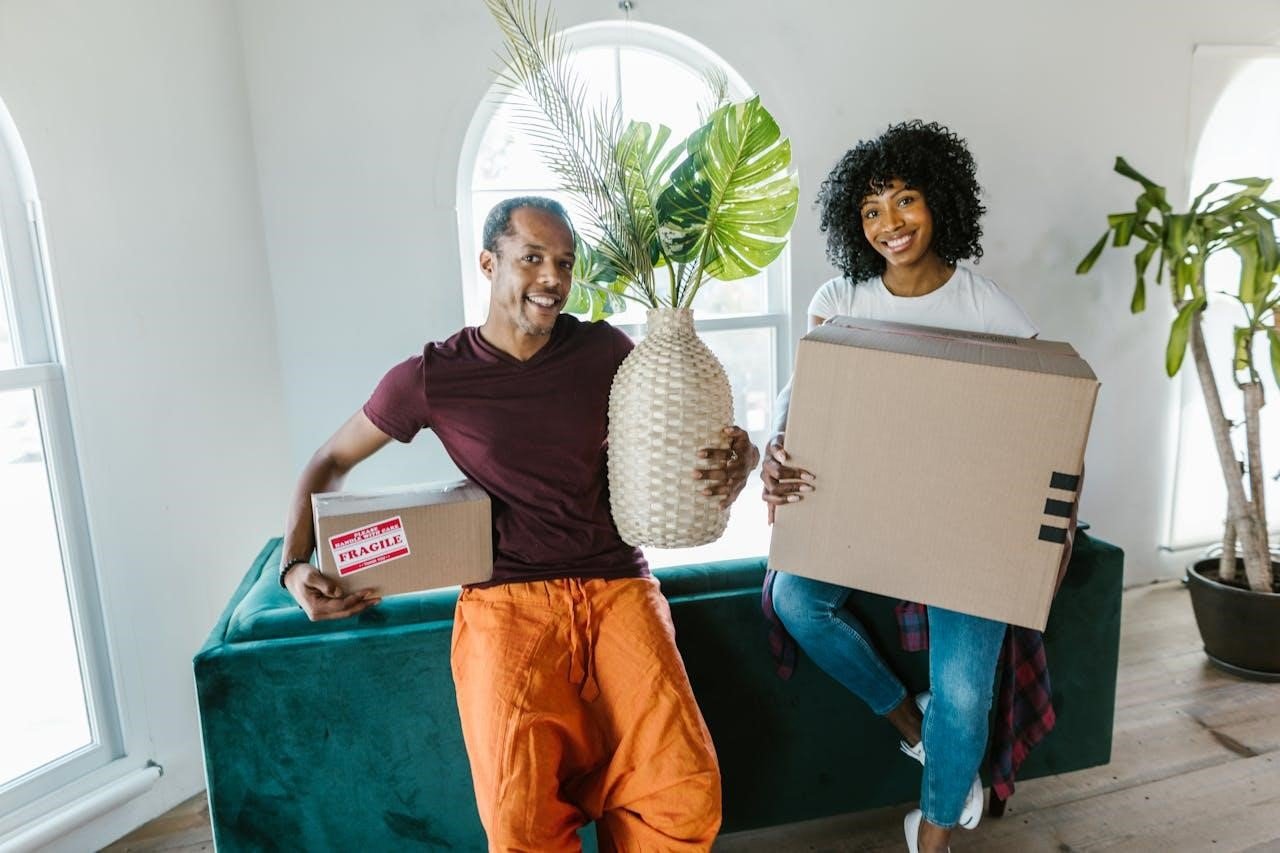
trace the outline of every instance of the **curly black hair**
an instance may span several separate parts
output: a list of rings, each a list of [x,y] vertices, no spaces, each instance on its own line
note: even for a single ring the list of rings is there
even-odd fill
[[[820,229],[827,234],[827,258],[853,282],[860,282],[884,273],[886,261],[870,244],[863,234],[861,208],[864,197],[896,179],[921,192],[933,218],[932,250],[950,267],[963,258],[982,258],[980,218],[987,209],[980,203],[975,163],[963,139],[942,125],[914,120],[892,125],[877,138],[860,142],[840,159],[821,186],[816,202],[821,206]]]

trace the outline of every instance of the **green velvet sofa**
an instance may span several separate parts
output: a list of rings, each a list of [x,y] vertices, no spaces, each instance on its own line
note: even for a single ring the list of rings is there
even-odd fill
[[[484,850],[485,844],[475,807],[450,676],[449,649],[455,589],[392,598],[359,616],[330,623],[310,623],[276,582],[280,540],[271,540],[259,553],[194,662],[214,838],[220,851],[297,850],[315,851]],[[659,570],[693,686],[716,744],[724,778],[724,833],[780,824],[917,799],[920,768],[897,754],[897,741],[888,726],[805,658],[791,680],[782,682],[774,673],[758,601],[765,560],[748,559]],[[1057,728],[1031,755],[1018,777],[1023,779],[1104,764],[1110,756],[1120,615],[1123,554],[1118,548],[1082,533],[1045,633],[1058,718]],[[903,653],[897,643],[892,601],[860,594],[852,604],[882,640],[881,647],[913,689],[925,688],[926,655]]]

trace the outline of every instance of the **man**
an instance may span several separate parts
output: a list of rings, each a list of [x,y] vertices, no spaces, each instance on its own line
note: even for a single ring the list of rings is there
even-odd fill
[[[338,489],[352,467],[394,439],[407,442],[424,427],[433,429],[458,467],[490,493],[496,546],[493,581],[463,589],[455,615],[452,666],[477,803],[492,850],[577,850],[576,829],[595,819],[602,850],[708,850],[720,824],[720,780],[712,742],[695,702],[675,644],[669,609],[639,550],[622,543],[609,515],[606,472],[607,405],[612,376],[633,345],[625,335],[605,323],[584,323],[560,312],[569,293],[575,256],[573,230],[563,207],[548,199],[526,196],[498,204],[485,221],[480,267],[492,285],[489,315],[481,327],[465,329],[388,371],[367,403],[308,462],[292,495],[280,579],[311,619],[343,618],[379,602],[375,592],[349,594],[308,562],[315,544],[310,513],[311,493]],[[759,454],[741,429],[726,429],[731,448],[701,450],[711,467],[691,474],[705,481],[703,493],[726,504],[736,498]]]

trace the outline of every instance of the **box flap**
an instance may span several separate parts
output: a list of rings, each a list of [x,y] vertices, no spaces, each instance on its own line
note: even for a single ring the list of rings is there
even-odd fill
[[[431,482],[352,492],[329,492],[312,494],[312,504],[315,517],[320,518],[364,512],[382,512],[414,506],[423,506],[462,501],[478,500],[487,498],[487,493],[472,481],[465,478],[460,480]]]
[[[805,336],[801,344],[808,342],[860,347],[866,349],[1042,373],[1096,380],[1094,372],[1069,343],[921,326],[911,324],[846,317],[834,317]]]

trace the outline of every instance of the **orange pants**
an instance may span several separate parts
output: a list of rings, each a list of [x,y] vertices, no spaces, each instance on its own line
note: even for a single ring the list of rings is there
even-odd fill
[[[709,851],[721,821],[720,776],[711,738],[696,704],[675,643],[669,608],[655,579],[595,580],[563,579],[464,590],[457,605],[451,660],[464,738],[470,762],[479,813],[492,851],[579,851],[576,829],[594,819],[601,851]]]

